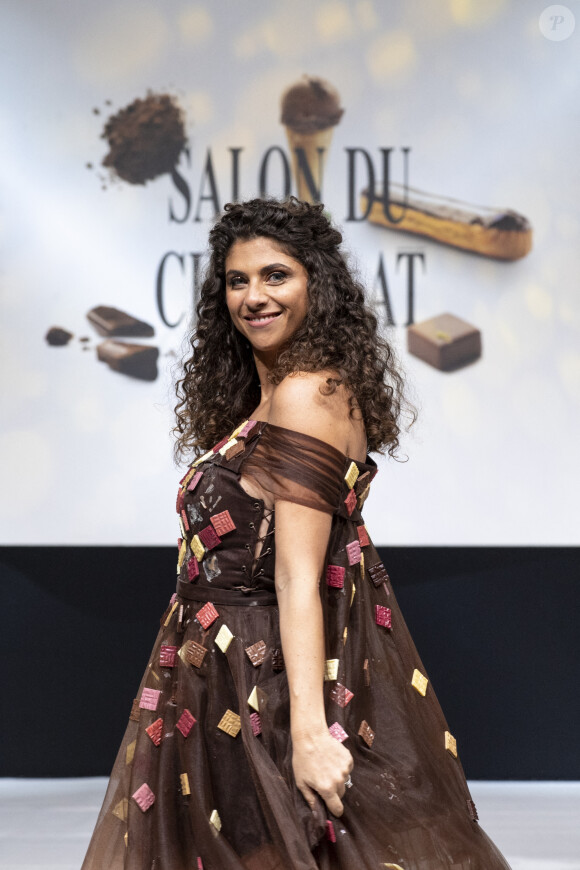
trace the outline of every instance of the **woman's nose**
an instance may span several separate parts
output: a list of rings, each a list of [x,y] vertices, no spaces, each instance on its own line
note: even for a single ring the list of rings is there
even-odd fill
[[[261,280],[257,278],[249,281],[246,292],[245,299],[246,304],[250,306],[257,306],[266,302],[267,300],[267,296],[265,289]]]

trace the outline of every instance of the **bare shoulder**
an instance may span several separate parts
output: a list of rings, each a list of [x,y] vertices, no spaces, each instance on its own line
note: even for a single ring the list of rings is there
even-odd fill
[[[276,386],[271,401],[269,419],[270,423],[307,434],[329,443],[343,453],[350,455],[353,449],[364,454],[364,425],[357,415],[353,418],[350,413],[350,392],[342,385],[329,390],[329,378],[337,378],[336,374],[330,371],[320,372],[300,372],[289,375]]]

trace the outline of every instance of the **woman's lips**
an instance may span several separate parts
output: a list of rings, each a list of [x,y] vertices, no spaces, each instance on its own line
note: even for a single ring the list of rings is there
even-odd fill
[[[244,319],[247,324],[254,328],[262,328],[269,325],[271,323],[279,316],[281,312],[276,313],[255,315],[256,316],[245,316]]]

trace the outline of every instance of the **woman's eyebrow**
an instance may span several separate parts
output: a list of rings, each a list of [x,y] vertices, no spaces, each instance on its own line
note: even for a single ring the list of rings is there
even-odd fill
[[[264,266],[260,270],[260,274],[264,275],[271,271],[278,269],[290,270],[291,267],[286,264],[280,263],[275,263]],[[229,269],[226,274],[226,278],[235,275],[246,277],[246,273],[240,269]]]

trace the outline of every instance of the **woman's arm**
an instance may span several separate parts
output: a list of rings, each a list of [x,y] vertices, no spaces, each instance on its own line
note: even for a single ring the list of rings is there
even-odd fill
[[[329,514],[283,500],[276,500],[276,566],[275,581],[279,607],[281,639],[290,693],[291,734],[293,747],[293,767],[297,786],[309,804],[313,806],[315,791],[321,796],[332,813],[338,816],[343,812],[342,798],[346,780],[353,765],[351,753],[330,735],[326,721],[323,696],[325,649],[323,621],[319,587],[327,550],[332,518]],[[321,378],[307,376],[285,379],[274,393],[268,422],[302,431],[326,441],[345,452],[347,433],[341,433],[340,421],[345,417],[336,396],[324,397],[317,391]]]

